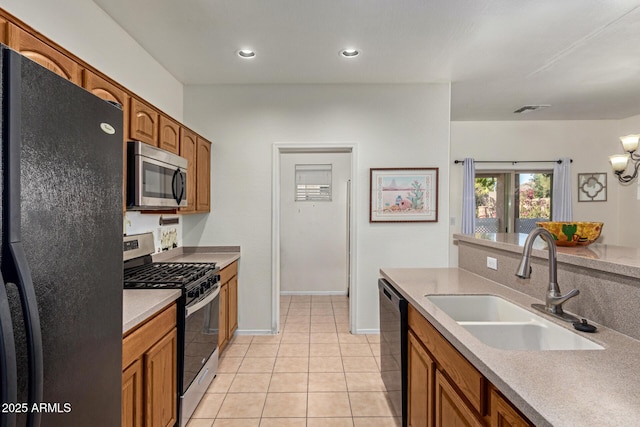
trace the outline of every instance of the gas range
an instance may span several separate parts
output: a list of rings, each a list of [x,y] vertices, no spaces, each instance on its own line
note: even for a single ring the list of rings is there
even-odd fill
[[[124,289],[182,289],[186,299],[186,304],[198,299],[211,291],[219,280],[219,267],[214,263],[155,262],[150,258],[153,251],[153,239],[151,233],[141,235],[127,236],[124,241]]]
[[[154,263],[147,263],[142,265],[126,268],[124,272],[124,289],[182,289],[186,297],[186,304],[187,304],[205,294],[218,282],[219,278],[218,273],[220,269],[213,263],[185,263],[158,262]]]
[[[177,300],[178,306],[177,326],[178,332],[177,365],[178,401],[179,426],[184,427],[215,376],[217,372],[218,361],[220,270],[215,263],[153,262],[151,254],[155,252],[153,236],[150,232],[138,235],[125,236],[123,252],[124,266],[124,289],[182,289],[182,296]]]

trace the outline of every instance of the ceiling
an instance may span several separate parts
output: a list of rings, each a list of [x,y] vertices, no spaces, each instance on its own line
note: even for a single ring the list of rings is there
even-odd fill
[[[620,119],[640,114],[640,0],[267,0],[93,0],[183,84],[335,84],[452,82],[452,120]],[[548,108],[524,114],[512,114],[515,109],[529,104],[552,104]],[[349,46],[362,51],[358,58],[343,59],[338,53]],[[237,49],[251,48],[258,54],[252,60],[236,56]]]

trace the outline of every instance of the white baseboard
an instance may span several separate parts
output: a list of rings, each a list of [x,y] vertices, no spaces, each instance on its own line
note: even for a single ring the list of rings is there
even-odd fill
[[[237,329],[234,334],[241,335],[274,335],[272,331],[273,330],[254,330],[242,329],[244,330]]]
[[[280,294],[282,296],[289,296],[310,295],[314,295],[321,296],[325,295],[329,296],[334,295],[347,295],[347,291],[345,290],[343,291],[281,291]]]
[[[378,334],[380,333],[379,329],[359,329],[355,331],[350,332],[355,335],[364,334],[369,334],[373,335]]]

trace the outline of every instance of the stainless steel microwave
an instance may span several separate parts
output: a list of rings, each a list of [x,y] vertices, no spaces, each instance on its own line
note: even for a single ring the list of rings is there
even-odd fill
[[[168,209],[187,206],[187,160],[175,154],[138,141],[129,141],[127,145],[127,210]]]

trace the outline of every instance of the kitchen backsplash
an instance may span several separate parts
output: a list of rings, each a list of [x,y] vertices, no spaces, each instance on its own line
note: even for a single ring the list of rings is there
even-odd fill
[[[137,234],[149,232],[153,232],[156,251],[156,253],[176,247],[182,246],[182,218],[178,215],[142,214],[138,212],[127,211],[124,218],[123,233],[127,235]],[[179,222],[166,225],[160,225],[161,219],[165,220],[170,219],[177,219]]]

